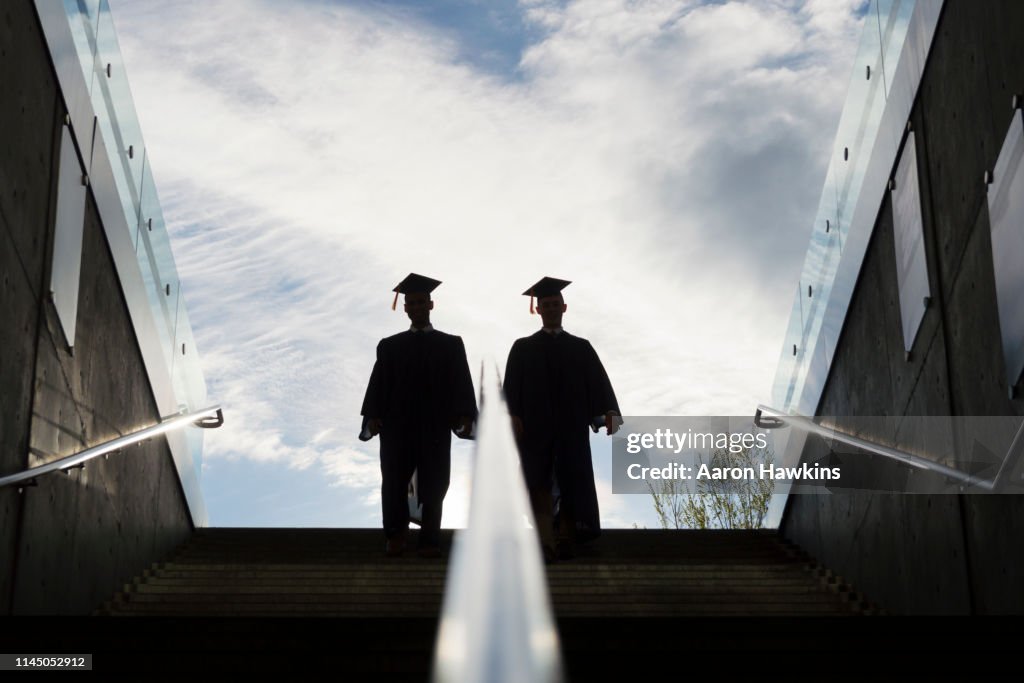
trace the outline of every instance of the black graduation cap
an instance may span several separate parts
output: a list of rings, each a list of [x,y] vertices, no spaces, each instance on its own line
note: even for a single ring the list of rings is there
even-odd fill
[[[396,310],[398,295],[401,294],[431,293],[442,282],[431,278],[414,273],[410,273],[407,277],[402,280],[393,290],[395,295],[392,306],[392,310]]]
[[[531,314],[535,313],[534,304],[534,296],[538,299],[558,294],[572,282],[556,278],[548,277],[544,277],[522,294],[531,297],[530,304],[530,310]]]

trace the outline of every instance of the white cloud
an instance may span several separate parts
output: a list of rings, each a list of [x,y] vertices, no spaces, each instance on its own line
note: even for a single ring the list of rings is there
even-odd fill
[[[609,370],[626,414],[748,414],[768,393],[858,35],[857,2],[626,2],[524,3],[524,11],[542,36],[525,49],[517,77],[504,79],[458,59],[457,36],[403,13],[333,5],[231,0],[167,4],[156,0],[116,0],[114,13],[213,397],[226,404],[227,425],[208,436],[207,459],[238,458],[323,470],[326,480],[372,503],[377,481],[376,446],[358,443],[359,409],[377,339],[403,329],[404,317],[390,312],[390,288],[410,270],[442,278],[433,319],[439,328],[463,335],[475,371],[484,356],[503,361],[513,340],[535,329],[520,292],[545,273],[571,280],[566,328],[591,339]],[[454,520],[466,506],[449,500]]]

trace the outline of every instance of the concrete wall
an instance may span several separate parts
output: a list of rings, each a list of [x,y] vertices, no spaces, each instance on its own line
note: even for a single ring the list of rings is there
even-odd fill
[[[1024,415],[1024,400],[1011,400],[1006,386],[997,312],[984,172],[992,169],[1011,120],[1011,95],[1024,92],[1024,3],[1018,0],[947,0],[910,120],[916,135],[925,240],[932,299],[908,360],[904,355],[896,277],[892,207],[888,196],[881,207],[817,415]],[[780,530],[881,605],[894,613],[1024,613],[1024,499],[1016,496],[907,495],[849,492],[826,496],[791,496]],[[906,422],[895,420],[894,443],[911,449],[924,439]],[[927,491],[936,482],[902,472],[912,491]],[[822,458],[821,447],[810,446],[806,459]]]
[[[65,110],[32,0],[5,0],[0,11],[0,209],[0,474],[9,474],[64,456],[156,422],[159,418],[102,226],[90,194],[87,198],[76,341],[73,352],[68,348],[48,294],[60,136]],[[192,533],[191,521],[166,441],[161,437],[67,474],[48,475],[21,493],[11,486],[0,490],[0,614],[87,614],[143,568],[165,556]]]

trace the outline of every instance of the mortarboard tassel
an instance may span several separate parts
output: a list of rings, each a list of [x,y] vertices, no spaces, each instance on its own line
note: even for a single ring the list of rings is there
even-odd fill
[[[531,290],[530,307],[530,312],[531,314],[535,314],[534,301],[534,297],[533,290]]]
[[[396,310],[397,302],[400,291],[399,293],[396,290],[393,302],[391,308],[393,311]]]

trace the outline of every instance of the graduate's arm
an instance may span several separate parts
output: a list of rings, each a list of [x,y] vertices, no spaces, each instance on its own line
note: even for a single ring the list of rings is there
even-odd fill
[[[465,437],[469,437],[473,430],[472,426],[478,412],[473,384],[463,340],[455,335],[453,347],[453,379],[454,384],[453,401],[453,413],[457,421],[456,434]]]
[[[523,386],[525,366],[525,357],[521,340],[517,340],[513,345],[508,355],[503,382],[503,389],[508,407],[512,420],[512,427],[517,439],[522,437],[524,429],[522,418],[523,412]]]
[[[364,398],[361,414],[364,418],[360,436],[360,440],[368,440],[377,434],[382,427],[384,411],[387,401],[387,357],[385,341],[381,340],[378,344],[376,352],[376,358]]]
[[[616,397],[608,375],[592,345],[587,340],[586,345],[588,357],[587,368],[588,391],[591,398],[591,406],[595,416],[594,425],[604,425],[609,435],[614,434],[622,423]]]

